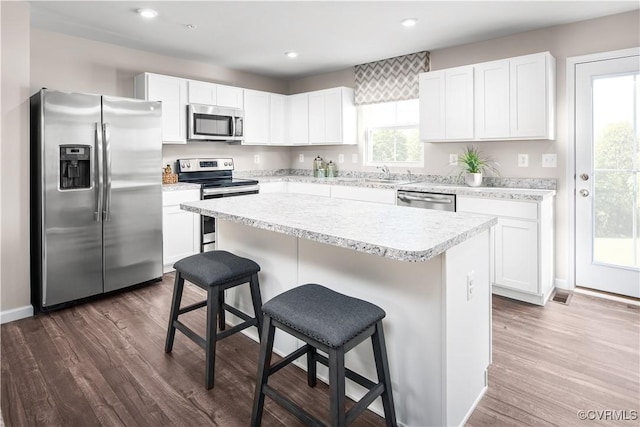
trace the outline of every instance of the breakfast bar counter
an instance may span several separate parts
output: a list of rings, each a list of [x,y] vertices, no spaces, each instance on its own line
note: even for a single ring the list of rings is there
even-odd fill
[[[488,216],[443,212],[294,194],[271,193],[199,201],[181,204],[181,209],[217,218],[217,247],[254,260],[261,265],[260,284],[264,301],[301,284],[318,283],[342,293],[369,301],[383,308],[387,314],[384,323],[398,421],[405,426],[462,425],[487,389],[486,371],[491,359],[491,305],[489,279],[490,269],[490,232],[497,219]],[[373,380],[377,379],[371,346],[360,345],[346,356],[346,366]],[[278,331],[274,349],[282,355],[302,345],[294,338]],[[250,296],[239,288],[227,294],[227,302],[251,313]],[[347,381],[347,394],[358,400],[367,390]],[[376,401],[370,409],[382,414],[382,405]],[[326,372],[318,368],[318,376],[326,380]],[[297,362],[303,369],[306,361],[302,358]],[[248,335],[257,340],[255,332],[247,331]]]

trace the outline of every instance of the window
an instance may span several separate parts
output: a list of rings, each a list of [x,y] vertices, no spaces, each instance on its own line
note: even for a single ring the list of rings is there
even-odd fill
[[[366,134],[366,165],[379,165],[383,164],[394,165],[424,166],[424,156],[423,145],[419,139],[418,123],[419,119],[419,100],[410,100],[368,105],[362,106],[362,116],[364,121]]]

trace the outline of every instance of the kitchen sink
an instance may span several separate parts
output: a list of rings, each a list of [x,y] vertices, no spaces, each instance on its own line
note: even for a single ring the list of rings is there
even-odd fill
[[[375,178],[364,178],[363,180],[364,182],[379,183],[398,184],[402,184],[407,183],[410,181],[404,180],[391,179]]]

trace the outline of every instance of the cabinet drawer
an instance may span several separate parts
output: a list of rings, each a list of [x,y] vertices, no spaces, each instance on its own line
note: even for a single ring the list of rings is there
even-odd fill
[[[177,205],[184,202],[188,202],[200,200],[200,189],[192,189],[194,190],[174,191],[163,191],[163,206]]]
[[[492,199],[458,196],[456,201],[457,205],[457,212],[463,212],[478,213],[498,216],[503,217],[509,217],[536,220],[538,219],[538,207],[536,202],[505,200]]]

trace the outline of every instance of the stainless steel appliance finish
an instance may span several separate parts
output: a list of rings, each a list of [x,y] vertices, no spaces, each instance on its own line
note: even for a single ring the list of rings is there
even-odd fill
[[[397,193],[397,206],[403,206],[414,207],[418,208],[439,210],[455,212],[456,210],[456,199],[454,194],[448,194],[424,192],[400,190]]]
[[[243,137],[243,127],[244,113],[241,109],[195,104],[190,104],[187,109],[188,111],[188,132],[187,139],[194,141],[211,141],[234,142],[242,141]]]
[[[192,159],[178,159],[178,181],[199,184],[201,188],[201,200],[225,197],[229,197],[259,193],[259,181],[233,178],[232,173],[234,167],[233,158],[192,158]],[[201,252],[215,249],[215,219],[207,216],[201,216]]]
[[[162,181],[161,103],[88,94],[70,93],[44,89],[31,97],[31,168],[32,172],[31,195],[31,236],[32,304],[39,310],[46,310],[58,305],[162,277]]]

